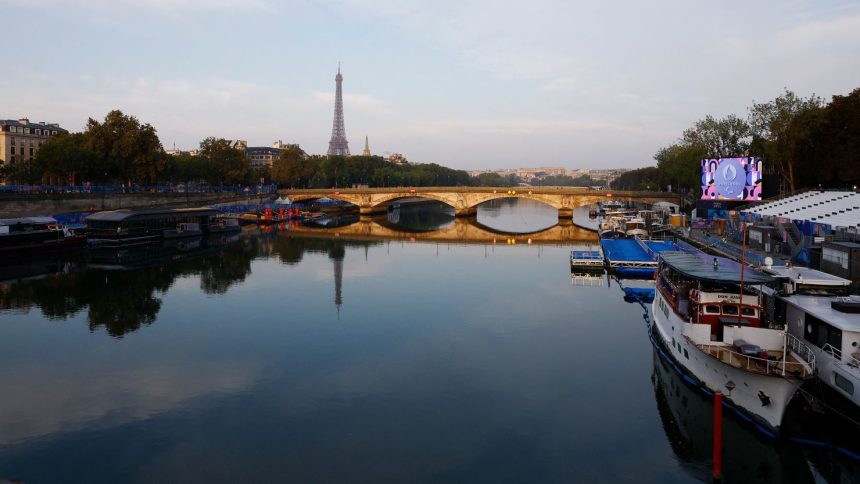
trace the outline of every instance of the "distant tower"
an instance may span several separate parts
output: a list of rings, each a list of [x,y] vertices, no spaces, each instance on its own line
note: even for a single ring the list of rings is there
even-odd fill
[[[342,87],[342,82],[343,78],[340,72],[340,62],[338,65],[338,72],[336,76],[336,93],[334,114],[333,127],[329,147],[327,154],[330,156],[335,155],[346,156],[350,155],[348,144],[345,133],[343,110]]]
[[[365,145],[364,149],[362,153],[363,156],[371,156],[371,153],[369,149],[368,138],[366,135]]]

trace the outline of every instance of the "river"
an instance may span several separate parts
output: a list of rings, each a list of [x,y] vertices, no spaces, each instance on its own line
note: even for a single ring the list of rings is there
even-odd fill
[[[557,224],[555,209],[524,200],[497,202],[480,207],[477,222],[501,233],[497,243],[459,243],[377,238],[318,237],[292,230],[250,231],[237,237],[127,251],[98,252],[32,261],[6,261],[0,272],[0,477],[38,482],[671,482],[710,481],[710,403],[682,383],[651,348],[640,304],[625,303],[617,281],[599,277],[592,286],[572,285],[569,263],[570,244],[508,243],[504,232],[538,232]],[[825,451],[767,441],[729,416],[726,421],[726,482],[848,482],[857,476],[854,464]],[[387,222],[420,235],[455,224],[451,210],[435,206],[404,206],[389,215]]]

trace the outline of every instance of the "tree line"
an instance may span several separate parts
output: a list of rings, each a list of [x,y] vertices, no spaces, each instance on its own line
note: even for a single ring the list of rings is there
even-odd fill
[[[660,149],[654,156],[657,166],[638,169],[623,174],[612,182],[612,188],[632,190],[665,189],[688,194],[697,199],[701,183],[701,159],[708,158],[758,156],[763,159],[766,192],[771,194],[791,192],[806,187],[848,187],[860,184],[860,87],[845,96],[835,95],[829,103],[814,94],[805,98],[789,90],[768,102],[751,104],[745,118],[731,114],[722,119],[708,115],[683,132],[678,141]]]
[[[171,156],[165,152],[154,127],[120,111],[115,110],[108,113],[102,122],[90,118],[83,133],[61,133],[54,136],[42,145],[34,158],[3,164],[1,176],[12,183],[33,184],[37,183],[77,185],[87,183],[100,184],[117,183],[130,185],[153,185],[165,182],[195,181],[234,184],[251,181],[250,164],[244,152],[233,149],[225,139],[207,138],[200,143],[199,156]]]
[[[211,184],[256,184],[260,179],[286,187],[345,187],[355,185],[382,186],[466,186],[481,183],[462,170],[456,170],[433,163],[395,165],[378,156],[355,156],[351,157],[308,155],[297,144],[286,148],[272,166],[252,171],[250,160],[243,150],[234,148],[228,140],[212,137],[201,140],[198,152],[173,155],[165,152],[154,127],[118,110],[113,110],[101,122],[90,118],[83,132],[58,134],[43,144],[34,158],[11,163],[0,163],[0,180],[21,184],[52,184],[82,185],[88,182],[93,184],[156,185],[160,183]]]

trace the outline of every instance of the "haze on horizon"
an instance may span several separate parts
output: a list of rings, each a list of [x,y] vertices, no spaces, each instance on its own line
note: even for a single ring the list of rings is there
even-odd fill
[[[82,130],[88,117],[101,118],[111,109],[121,110],[155,126],[165,148],[192,149],[206,136],[248,140],[252,146],[266,146],[276,139],[299,144],[309,153],[325,153],[331,129],[336,63],[343,62],[346,131],[352,153],[360,153],[367,134],[373,153],[398,152],[417,162],[435,162],[455,168],[478,169],[529,166],[564,166],[570,168],[638,167],[653,164],[652,155],[703,116],[745,115],[751,102],[769,101],[788,88],[803,96],[845,94],[860,86],[860,3],[848,0],[821,1],[693,2],[678,0],[661,2],[539,1],[501,3],[488,1],[356,0],[0,0],[4,20],[5,74],[0,81],[0,117],[60,123],[65,129]]]

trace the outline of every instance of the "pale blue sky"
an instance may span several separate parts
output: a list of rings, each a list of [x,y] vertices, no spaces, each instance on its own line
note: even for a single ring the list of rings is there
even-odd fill
[[[860,1],[570,1],[261,0],[0,0],[4,49],[4,74],[0,80],[0,119],[27,116],[34,121],[58,122],[69,130],[82,130],[88,116],[99,118],[115,107],[155,126],[165,147],[192,148],[206,135],[247,140],[253,145],[268,145],[276,139],[298,143],[310,153],[325,153],[330,135],[336,62],[343,61],[346,129],[352,152],[360,152],[367,133],[373,153],[400,152],[415,162],[435,162],[463,169],[549,165],[570,167],[633,167],[651,164],[653,152],[677,138],[682,130],[706,115],[745,114],[750,102],[770,100],[787,87],[803,95],[846,94],[860,85]]]

